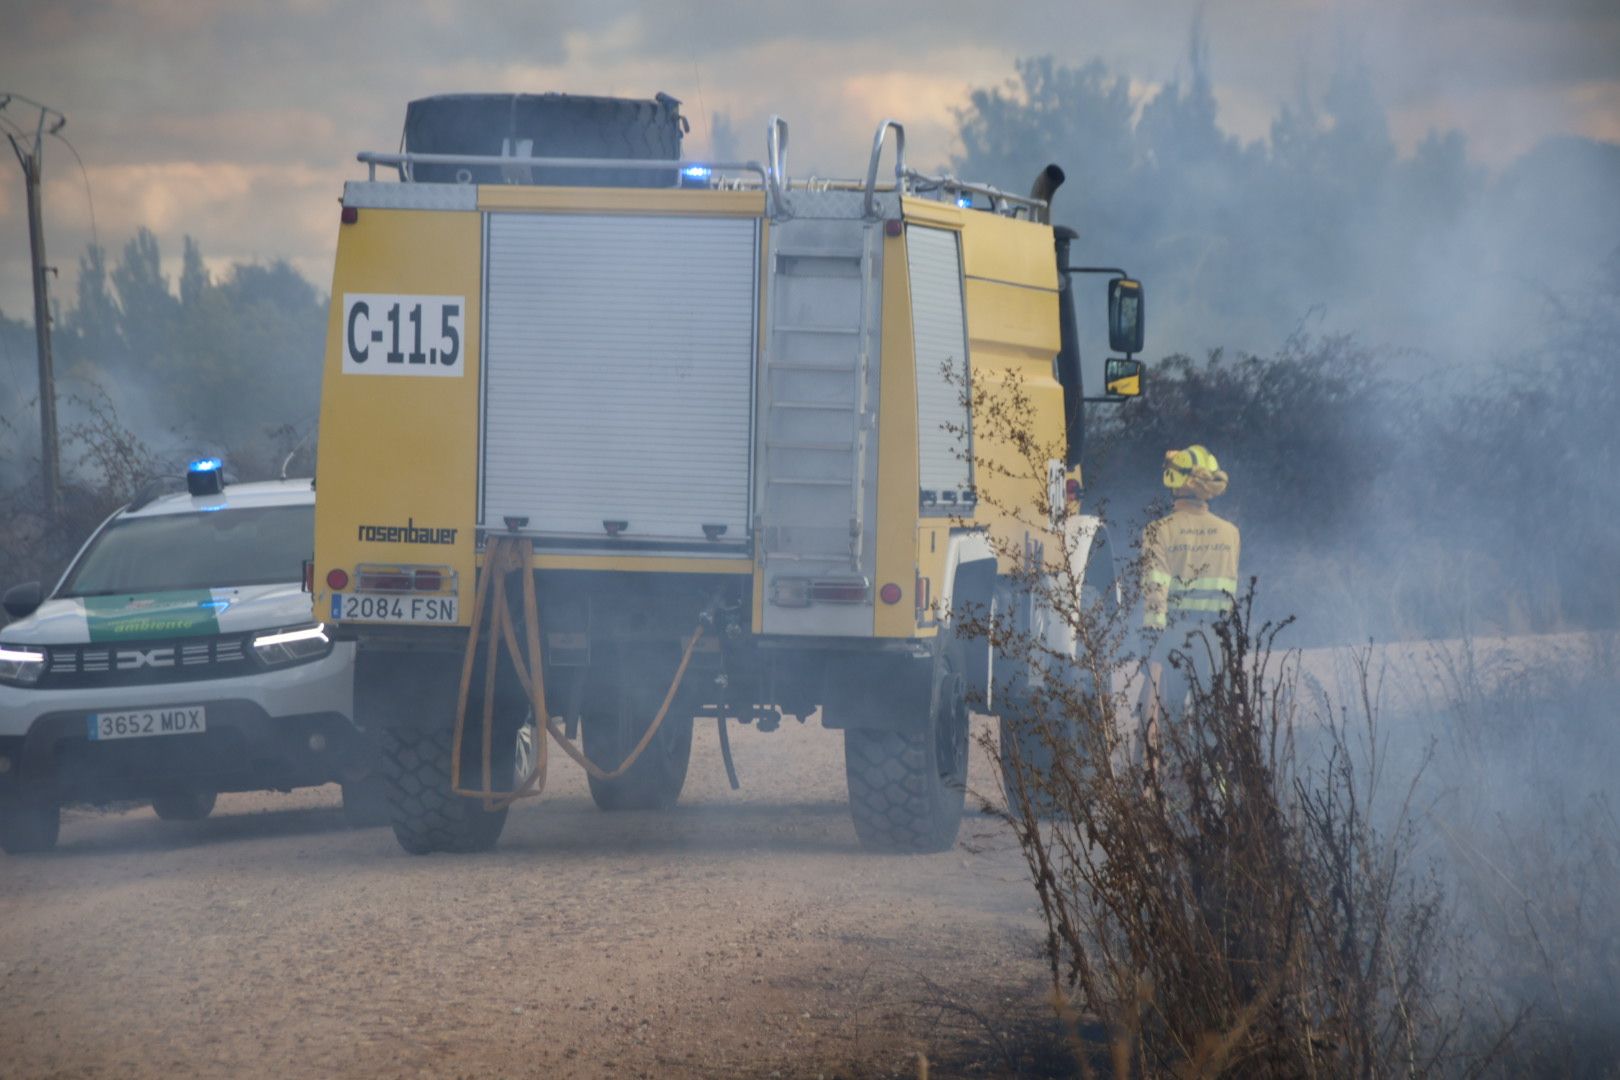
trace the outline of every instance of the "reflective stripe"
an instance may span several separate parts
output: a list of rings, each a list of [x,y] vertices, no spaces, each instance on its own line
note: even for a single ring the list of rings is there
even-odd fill
[[[1147,580],[1148,584],[1170,587],[1174,581],[1173,576],[1164,571],[1158,570],[1149,570],[1147,574]]]
[[[1219,577],[1202,577],[1183,583],[1181,587],[1187,590],[1203,590],[1236,594],[1238,583],[1235,578]]]
[[[1232,608],[1232,601],[1228,599],[1208,599],[1171,597],[1169,606],[1172,610],[1181,611],[1196,611],[1223,612]]]
[[[1225,602],[1229,602],[1233,599],[1231,594],[1222,591],[1185,589],[1170,591],[1169,598],[1171,602],[1183,602],[1189,600],[1209,600]]]
[[[1166,628],[1167,624],[1167,615],[1163,612],[1149,612],[1145,614],[1143,623],[1144,627],[1160,629]]]

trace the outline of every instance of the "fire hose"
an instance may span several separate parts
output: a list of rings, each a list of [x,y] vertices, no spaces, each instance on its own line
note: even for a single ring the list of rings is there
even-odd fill
[[[637,744],[614,770],[603,769],[579,750],[555,724],[547,708],[540,648],[540,624],[534,577],[531,571],[532,541],[516,537],[490,537],[486,550],[484,567],[477,583],[469,636],[462,665],[453,732],[451,774],[453,792],[459,796],[483,799],[485,810],[499,810],[521,798],[539,795],[544,790],[548,760],[546,733],[591,776],[599,780],[617,779],[632,767],[657,734],[683,682],[692,655],[705,630],[701,620],[685,644],[684,652],[661,706]],[[510,791],[494,790],[491,755],[494,729],[494,691],[503,645],[527,697],[537,726],[534,764],[527,778],[516,779]],[[485,657],[480,735],[482,764],[480,788],[468,788],[462,784],[462,753],[479,644],[486,621],[489,641]],[[523,642],[519,643],[507,591],[508,576],[520,571]]]

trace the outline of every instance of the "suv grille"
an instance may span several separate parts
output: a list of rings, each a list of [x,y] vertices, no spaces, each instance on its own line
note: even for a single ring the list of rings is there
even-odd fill
[[[38,684],[39,689],[137,685],[202,680],[236,676],[260,670],[248,653],[248,634],[207,637],[71,646],[48,646],[49,666]]]

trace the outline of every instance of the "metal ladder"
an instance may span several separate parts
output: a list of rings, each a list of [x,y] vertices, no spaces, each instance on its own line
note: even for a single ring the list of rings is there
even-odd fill
[[[866,566],[866,508],[870,449],[875,425],[874,370],[879,348],[882,224],[863,218],[860,192],[794,192],[794,217],[772,223],[770,237],[767,352],[762,364],[761,411],[762,497],[758,521],[767,573],[793,563],[793,573],[861,573]]]

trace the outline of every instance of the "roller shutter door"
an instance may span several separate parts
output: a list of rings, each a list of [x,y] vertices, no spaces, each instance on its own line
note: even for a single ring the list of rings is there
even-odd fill
[[[958,234],[952,231],[912,225],[906,230],[914,332],[918,417],[919,485],[926,498],[929,492],[944,505],[947,493],[954,504],[971,485],[969,413],[966,396],[968,365]]]
[[[627,538],[707,546],[703,526],[725,526],[725,540],[740,542],[748,537],[753,386],[756,341],[758,238],[754,219],[496,213],[488,218],[482,521],[498,526],[509,515],[529,518],[528,531],[561,538],[604,538],[604,521],[623,521]]]

